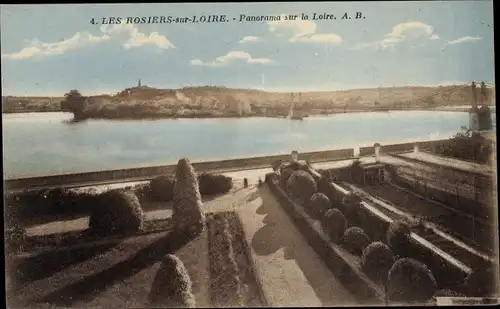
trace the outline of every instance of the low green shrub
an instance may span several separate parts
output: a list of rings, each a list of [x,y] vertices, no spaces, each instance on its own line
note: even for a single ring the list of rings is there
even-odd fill
[[[160,176],[151,180],[149,184],[149,191],[151,199],[158,201],[162,201],[167,202],[172,201],[173,197],[173,191],[175,184],[175,178],[171,176]]]
[[[307,207],[308,211],[312,216],[314,219],[318,219],[322,218],[327,211],[331,208],[331,204],[330,201],[326,195],[318,192],[313,194],[311,198]]]
[[[363,250],[370,244],[370,240],[368,236],[364,231],[364,230],[358,227],[350,227],[345,230],[342,241],[343,246],[350,252],[356,255],[362,255]]]
[[[342,206],[339,207],[343,212],[348,219],[353,220],[357,220],[361,212],[361,210],[360,210],[362,206],[360,204],[362,201],[361,197],[358,194],[351,192],[350,193],[344,196],[342,200]]]
[[[139,201],[134,192],[122,190],[112,190],[101,194],[96,198],[96,202],[93,206],[89,221],[89,229],[94,233],[101,235],[125,234],[134,233],[142,229],[144,218],[144,214]]]
[[[494,294],[498,292],[498,288],[497,277],[494,270],[492,266],[477,270],[468,275],[464,282],[464,292],[470,297],[490,297]]]
[[[233,185],[232,178],[221,174],[202,173],[198,177],[198,181],[200,193],[203,196],[207,196],[219,194],[224,194],[228,192],[232,189]]]
[[[433,274],[426,265],[412,258],[404,258],[396,261],[389,271],[388,278],[388,297],[391,302],[402,303],[425,303],[431,300],[437,290],[437,284]]]
[[[286,189],[289,196],[299,202],[303,205],[307,205],[313,194],[317,192],[316,182],[310,173],[301,170],[297,170],[292,173],[288,179]]]
[[[284,188],[286,190],[289,177],[291,176],[294,171],[294,169],[290,167],[286,167],[281,169],[279,175],[279,182],[283,189]]]
[[[392,222],[389,226],[387,230],[386,237],[387,243],[394,253],[399,256],[404,256],[410,240],[411,229],[407,223],[403,221],[398,220]]]
[[[234,252],[232,243],[233,239],[230,229],[229,223],[227,219],[222,217],[217,223],[217,225],[210,229],[210,240],[211,244],[216,244],[216,250],[211,251],[211,262],[212,272],[214,275],[211,279],[211,286],[213,290],[212,297],[212,302],[217,307],[239,307],[243,306],[242,284],[239,275],[239,271]]]
[[[169,307],[196,308],[196,303],[195,298],[192,292],[192,284],[187,270],[181,260],[174,255],[170,255],[165,256],[161,263],[160,267],[154,279],[149,296],[149,300],[152,305],[164,307]]]
[[[387,279],[388,273],[393,264],[395,260],[394,255],[388,246],[382,242],[377,241],[370,244],[363,250],[362,255],[362,264],[361,264],[363,272],[370,278],[376,282],[384,284]]]
[[[321,221],[321,225],[326,234],[328,235],[331,241],[335,243],[339,243],[347,227],[347,221],[341,211],[337,209],[329,209],[325,214]]]

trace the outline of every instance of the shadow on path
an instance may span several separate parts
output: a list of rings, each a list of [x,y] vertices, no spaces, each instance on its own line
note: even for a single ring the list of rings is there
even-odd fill
[[[77,301],[82,300],[90,301],[106,289],[117,282],[122,281],[136,274],[145,268],[163,259],[166,254],[173,253],[180,249],[192,239],[186,237],[173,232],[171,232],[140,251],[132,257],[113,266],[101,272],[89,276],[75,283],[47,295],[36,301],[39,302],[47,302],[55,305],[68,306]]]
[[[45,252],[20,260],[17,266],[15,278],[16,278],[16,284],[23,284],[27,282],[43,279],[51,276],[75,264],[83,262],[91,259],[95,256],[105,253],[118,245],[118,243],[113,243],[111,244],[105,244],[82,248],[72,248],[61,250],[56,250]]]
[[[257,210],[257,214],[267,214],[263,221],[265,225],[259,230],[255,234],[252,240],[252,246],[257,255],[269,255],[278,251],[279,249],[284,248],[284,258],[287,260],[294,260],[315,292],[316,296],[320,299],[323,304],[327,306],[340,304],[341,300],[347,303],[354,301],[352,297],[346,290],[344,286],[337,280],[333,276],[329,270],[297,228],[292,220],[285,212],[277,200],[270,191],[268,187],[265,186],[258,190],[262,204]]]

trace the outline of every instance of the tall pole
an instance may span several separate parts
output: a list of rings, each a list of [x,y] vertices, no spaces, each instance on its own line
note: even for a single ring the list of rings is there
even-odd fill
[[[471,85],[472,95],[472,110],[477,110],[477,102],[476,87],[476,83],[473,81]]]

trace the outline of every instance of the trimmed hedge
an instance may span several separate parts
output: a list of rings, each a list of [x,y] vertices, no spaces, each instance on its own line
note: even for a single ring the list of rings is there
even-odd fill
[[[193,236],[198,234],[204,230],[206,221],[205,215],[202,208],[202,201],[196,174],[191,164],[187,158],[183,158],[178,161],[176,172],[176,182],[174,188],[174,190],[172,221],[174,222],[175,228],[178,232],[186,233],[186,235]]]
[[[321,220],[321,225],[326,234],[328,235],[331,241],[335,243],[339,243],[347,227],[347,221],[343,214],[340,210],[336,209],[329,209]]]
[[[217,307],[221,307],[234,306],[239,307],[243,306],[242,284],[239,275],[239,271],[234,252],[232,243],[233,237],[230,231],[229,223],[226,218],[221,218],[210,230],[210,244],[216,248],[210,250],[211,260],[211,290],[212,302]]]
[[[350,252],[356,255],[362,255],[364,249],[370,244],[370,240],[368,235],[361,228],[357,227],[350,227],[345,230],[342,240],[342,245]]]
[[[139,201],[134,192],[122,190],[113,190],[105,192],[98,196],[97,201],[93,206],[89,221],[89,228],[91,232],[101,235],[127,234],[136,232],[141,230],[144,222],[144,214]]]
[[[279,185],[279,176],[274,173],[270,173],[266,175],[266,180],[272,192],[278,199],[281,205],[311,245],[315,251],[323,260],[327,266],[340,280],[345,286],[349,287],[350,292],[356,295],[356,299],[361,303],[365,302],[369,304],[379,303],[383,304],[383,290],[366,277],[345,253],[345,251],[333,244],[326,233],[318,226],[312,223],[314,222],[307,214],[302,207],[293,201]],[[331,209],[330,212],[334,210],[338,211],[338,209]]]
[[[220,194],[224,194],[228,192],[232,189],[233,185],[232,178],[224,175],[218,174],[203,173],[198,176],[199,189],[202,196],[206,196]]]
[[[167,254],[163,259],[159,269],[154,279],[149,296],[149,300],[152,305],[166,307],[196,308],[196,303],[194,295],[192,293],[192,284],[187,270],[181,260],[174,255]]]
[[[407,244],[410,242],[410,238],[411,230],[409,226],[406,222],[398,220],[400,221],[393,221],[389,226],[387,230],[386,239],[387,239],[387,243],[396,255],[402,255],[406,254],[405,249],[407,248]]]
[[[497,293],[498,293],[498,288],[497,277],[494,270],[492,266],[486,268],[477,270],[466,277],[464,284],[464,290],[467,294],[467,296],[476,297],[490,297]]]
[[[318,219],[322,218],[327,211],[331,208],[331,204],[330,201],[326,195],[318,192],[313,194],[307,206],[308,214],[309,212],[314,219]]]
[[[173,200],[173,192],[175,184],[175,178],[171,176],[160,176],[155,178],[150,181],[148,189],[149,189],[150,196],[153,200],[160,201],[165,201],[167,202]]]
[[[307,205],[313,194],[317,192],[316,182],[310,173],[302,170],[297,170],[292,173],[288,179],[286,188],[289,195],[304,205]]]
[[[362,257],[362,268],[366,275],[370,278],[376,282],[384,284],[387,279],[388,273],[395,261],[394,255],[388,246],[382,242],[378,241],[370,244],[363,250]]]
[[[390,301],[404,303],[425,303],[432,299],[438,288],[436,281],[432,273],[426,265],[412,258],[404,258],[396,261],[389,271],[388,278],[388,297]]]

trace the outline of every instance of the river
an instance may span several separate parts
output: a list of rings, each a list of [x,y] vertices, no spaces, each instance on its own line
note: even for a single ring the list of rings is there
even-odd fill
[[[90,120],[76,124],[67,123],[73,116],[67,113],[45,113],[3,114],[3,151],[4,177],[8,178],[114,169],[146,165],[172,164],[182,157],[188,157],[191,161],[223,159],[289,153],[294,149],[300,152],[368,146],[378,142],[384,144],[448,138],[460,131],[462,126],[468,125],[468,114],[459,112],[397,111],[399,112],[354,113],[307,117],[302,121],[271,118],[180,119],[146,120]]]

